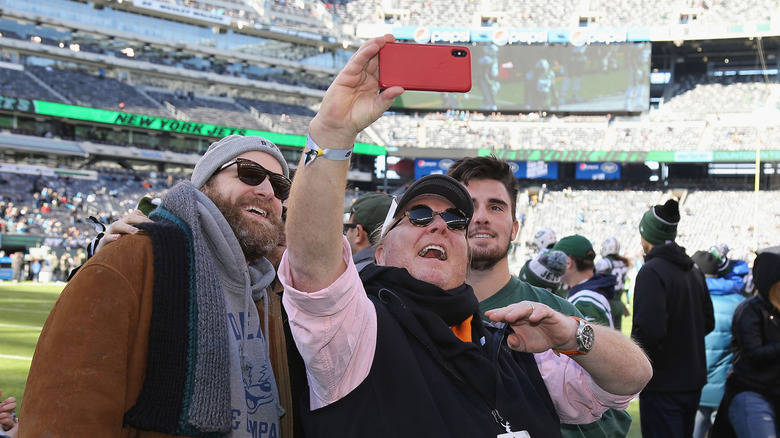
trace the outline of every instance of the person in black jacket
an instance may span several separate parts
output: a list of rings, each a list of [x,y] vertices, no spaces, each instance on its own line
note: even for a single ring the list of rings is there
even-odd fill
[[[754,283],[758,291],[756,295],[740,304],[735,312],[732,322],[732,339],[731,346],[734,353],[734,360],[726,382],[726,389],[713,429],[713,437],[722,438],[735,436],[740,438],[775,437],[780,433],[778,426],[778,407],[780,403],[780,312],[780,245],[759,252],[753,267]]]
[[[644,347],[653,364],[654,375],[640,395],[640,413],[643,438],[662,437],[691,437],[696,413],[707,374],[704,337],[714,328],[714,313],[704,275],[682,248],[675,241],[680,215],[677,201],[669,200],[665,204],[652,207],[641,219],[639,229],[646,262],[636,276],[632,337]]]

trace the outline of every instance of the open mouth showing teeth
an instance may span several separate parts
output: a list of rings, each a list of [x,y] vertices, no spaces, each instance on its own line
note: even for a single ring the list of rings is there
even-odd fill
[[[471,239],[487,238],[491,238],[492,237],[488,234],[480,233],[479,234],[475,234],[469,237]]]
[[[428,245],[419,252],[418,255],[425,258],[437,258],[441,260],[447,260],[447,256],[446,252],[443,247],[436,245]]]
[[[251,206],[246,208],[246,211],[256,214],[262,217],[267,217],[268,213],[265,209],[261,209],[257,207],[256,207]]]

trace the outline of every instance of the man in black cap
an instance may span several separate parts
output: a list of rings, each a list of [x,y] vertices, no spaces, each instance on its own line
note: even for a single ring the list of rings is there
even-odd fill
[[[704,276],[681,246],[675,243],[680,215],[677,201],[669,200],[663,205],[656,205],[644,214],[639,226],[642,247],[645,253],[645,263],[637,275],[635,286],[632,337],[644,347],[653,364],[654,375],[640,396],[640,413],[643,437],[690,437],[694,428],[694,421],[702,389],[707,379],[707,373],[704,338],[715,326],[712,304]]]
[[[649,379],[651,369],[642,351],[626,338],[594,328],[556,312],[544,304],[525,301],[487,312],[492,321],[505,324],[489,327],[478,314],[479,305],[472,288],[465,283],[469,263],[468,228],[474,209],[470,194],[456,179],[443,175],[430,175],[415,182],[389,210],[376,251],[377,266],[367,266],[359,277],[342,232],[342,201],[352,147],[358,134],[382,115],[403,91],[399,86],[380,90],[378,82],[378,51],[394,38],[388,35],[365,42],[329,87],[319,111],[309,126],[309,137],[292,190],[287,221],[287,249],[278,271],[285,288],[284,301],[295,341],[307,366],[310,411],[301,414],[307,436],[327,437],[378,436],[476,437],[526,431],[532,436],[559,437],[559,412],[570,410],[596,411],[622,404]],[[591,403],[578,406],[568,403],[573,392],[591,394]]]
[[[365,267],[375,262],[375,246],[379,237],[379,231],[394,197],[386,193],[372,192],[360,196],[349,208],[350,217],[348,222],[344,224],[344,234],[349,242],[355,264],[359,272]]]

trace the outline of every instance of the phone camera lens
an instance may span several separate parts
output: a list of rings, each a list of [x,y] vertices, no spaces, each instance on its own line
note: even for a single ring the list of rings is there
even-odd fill
[[[465,57],[467,53],[466,52],[465,50],[455,49],[452,51],[452,55],[455,57]]]

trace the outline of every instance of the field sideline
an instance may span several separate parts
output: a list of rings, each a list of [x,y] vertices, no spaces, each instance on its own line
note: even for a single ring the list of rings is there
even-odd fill
[[[50,284],[40,284],[29,282],[13,283],[9,281],[0,283],[0,350],[0,388],[3,392],[3,399],[9,396],[15,396],[20,403],[23,397],[24,387],[34,350],[43,325],[52,307],[59,296],[64,285]]]
[[[0,283],[0,388],[3,392],[2,397],[15,396],[21,407],[23,398],[24,388],[36,343],[49,312],[58,298],[64,285],[50,284],[38,284],[30,282],[14,283],[8,281]],[[641,438],[639,426],[638,401],[634,399],[627,410],[634,420],[627,438]],[[625,334],[630,335],[631,317],[624,318],[622,330]]]

